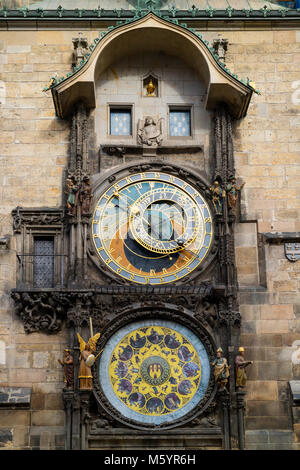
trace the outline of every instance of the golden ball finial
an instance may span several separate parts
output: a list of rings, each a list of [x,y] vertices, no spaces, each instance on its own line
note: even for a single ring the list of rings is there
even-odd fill
[[[154,94],[154,92],[156,88],[152,81],[152,78],[150,78],[150,80],[146,88],[147,92],[147,96],[153,96]]]

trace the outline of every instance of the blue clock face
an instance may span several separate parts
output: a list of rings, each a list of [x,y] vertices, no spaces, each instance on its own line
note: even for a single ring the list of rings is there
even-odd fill
[[[99,256],[109,269],[123,278],[135,283],[144,284],[159,285],[173,282],[186,276],[199,267],[208,254],[212,242],[213,228],[211,213],[208,204],[200,193],[191,185],[180,178],[161,172],[146,172],[131,175],[116,182],[101,196],[95,207],[92,224],[93,240],[96,249]]]

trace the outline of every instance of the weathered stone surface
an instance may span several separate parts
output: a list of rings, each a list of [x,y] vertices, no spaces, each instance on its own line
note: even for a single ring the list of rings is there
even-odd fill
[[[46,395],[45,395],[42,393],[33,393],[32,398],[32,408],[35,410],[41,410],[45,409],[45,403]]]
[[[47,368],[49,361],[49,354],[46,352],[34,352],[33,355],[33,367],[35,368],[39,368],[43,369]]]
[[[265,400],[276,401],[278,400],[278,396],[277,381],[275,380],[256,381],[248,380],[247,385],[247,390],[248,400]]]
[[[286,416],[288,413],[288,403],[276,401],[258,401],[248,400],[247,405],[247,416],[251,417],[252,416]]]
[[[57,394],[50,393],[45,396],[45,409],[50,410],[61,410],[63,407],[62,395],[61,393]]]
[[[255,429],[270,429],[268,430],[280,429],[289,430],[290,426],[289,418],[286,416],[277,416],[269,417],[271,416],[261,417],[258,416],[254,417],[247,417],[246,415],[245,420],[246,429],[252,430]]]
[[[32,425],[35,426],[60,426],[64,425],[65,415],[64,411],[60,411],[56,410],[46,411],[33,411],[32,414]]]
[[[15,448],[20,448],[24,449],[28,448],[29,444],[29,426],[14,426],[13,431],[13,443]]]
[[[13,427],[17,425],[21,425],[26,426],[30,425],[30,413],[29,411],[17,410],[0,410],[1,424],[1,426],[8,426]]]
[[[269,441],[269,434],[267,430],[258,430],[252,431],[248,430],[245,434],[246,442],[246,446],[248,450],[250,444],[261,444],[268,443]]]

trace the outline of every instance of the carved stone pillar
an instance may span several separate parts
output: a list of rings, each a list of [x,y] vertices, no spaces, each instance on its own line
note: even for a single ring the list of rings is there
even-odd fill
[[[87,424],[89,420],[90,417],[88,412],[89,410],[89,405],[91,392],[87,391],[79,391],[80,395],[81,415],[81,419],[80,423],[81,431],[81,445],[80,449],[82,450],[86,450],[86,434]]]
[[[72,425],[71,444],[71,449],[74,450],[79,450],[80,448],[80,398],[78,392],[74,393],[73,397],[72,406]]]
[[[78,103],[75,107],[72,118],[71,133],[70,154],[66,180],[67,193],[68,223],[70,228],[69,233],[69,244],[70,248],[69,259],[69,285],[77,285],[87,280],[87,258],[86,254],[87,236],[87,225],[89,221],[89,206],[91,198],[91,191],[89,185],[87,131],[87,124],[88,118],[86,109],[83,103]]]
[[[238,417],[238,423],[239,443],[239,448],[240,450],[244,450],[245,446],[245,439],[244,420],[245,400],[246,392],[244,391],[240,391],[236,393],[236,402]]]
[[[238,289],[234,241],[234,229],[235,215],[229,205],[228,193],[232,179],[235,175],[232,128],[232,118],[224,106],[221,105],[215,112],[214,141],[215,167],[214,176],[214,180],[217,180],[225,195],[223,200],[222,213],[217,218],[217,228],[219,243],[219,282],[225,286],[225,295],[220,299],[218,315],[221,329],[220,333],[223,340],[223,346],[230,368],[230,377],[228,383],[229,398],[223,397],[221,401],[223,409],[225,448],[237,448],[240,434],[240,411],[236,408],[229,406],[230,401],[233,403],[235,395],[235,380],[234,373],[235,365],[234,361],[235,351],[239,347],[239,342],[241,318],[237,299]]]
[[[74,393],[73,391],[63,391],[63,400],[66,416],[66,432],[65,449],[67,450],[71,450],[72,446],[72,404]]]
[[[220,400],[223,413],[223,424],[224,446],[224,450],[229,450],[231,449],[230,436],[230,411],[231,403],[230,396],[226,393],[228,392],[223,392],[219,393],[219,395]]]

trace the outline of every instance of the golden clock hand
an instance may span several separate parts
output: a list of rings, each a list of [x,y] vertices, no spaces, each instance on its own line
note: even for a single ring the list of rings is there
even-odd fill
[[[127,207],[126,211],[129,212],[129,209],[135,205],[133,204],[137,201],[126,194],[126,198],[127,198],[134,202],[133,203],[127,206]],[[120,195],[121,195],[120,193],[114,194],[116,193],[112,194],[120,200]],[[152,225],[142,216],[142,219],[150,226]],[[125,210],[122,206],[118,205],[115,206],[125,211]]]

